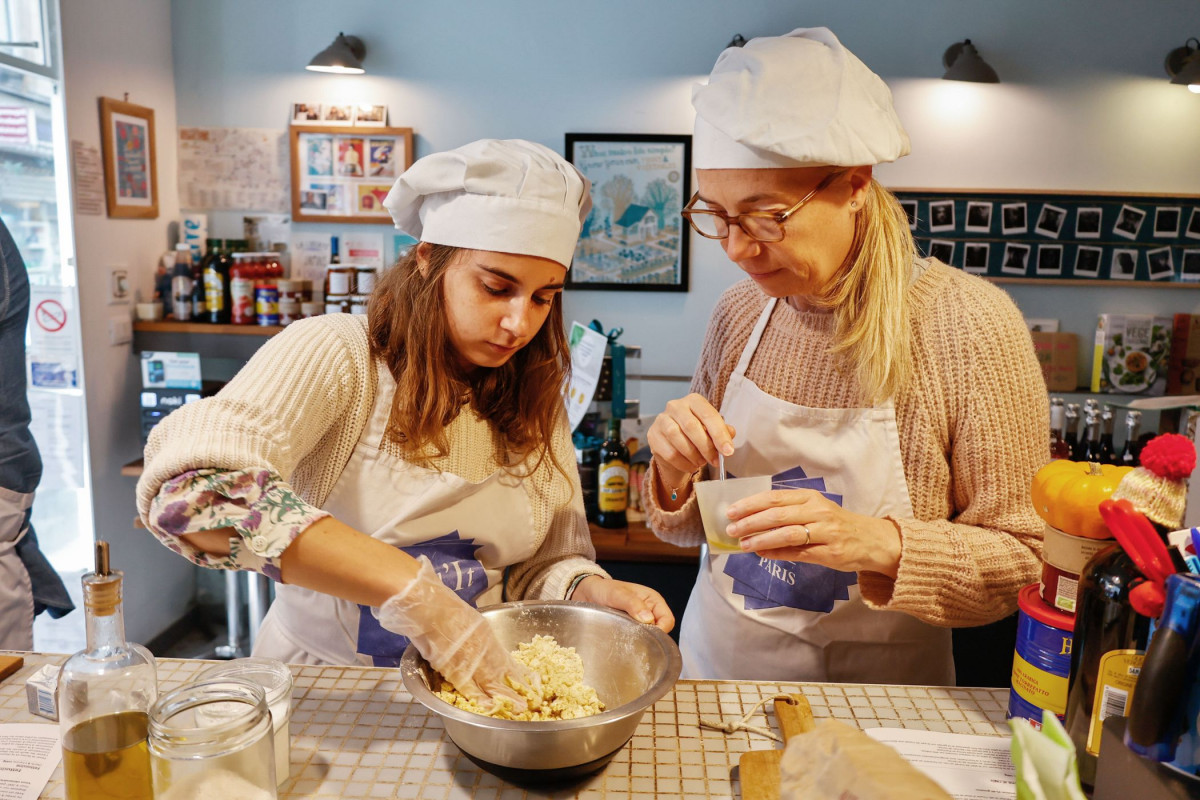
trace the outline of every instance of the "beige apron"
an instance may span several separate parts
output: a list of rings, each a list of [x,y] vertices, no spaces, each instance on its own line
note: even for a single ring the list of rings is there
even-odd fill
[[[25,522],[27,509],[32,505],[34,493],[21,493],[0,487],[0,649],[19,650],[33,650],[33,638],[34,602],[31,580],[27,570],[17,551],[17,546],[29,529]]]
[[[814,565],[760,558],[752,553],[714,555],[706,551],[683,619],[680,636],[684,678],[954,685],[950,630],[933,627],[902,612],[871,610],[860,597],[856,574]],[[728,382],[720,410],[725,420],[737,430],[735,455],[726,459],[727,472],[737,476],[773,475],[775,487],[819,488],[849,511],[874,517],[912,518],[913,513],[904,473],[894,407],[890,401],[868,409],[823,409],[798,406],[767,394],[744,376],[778,300],[769,300]]]
[[[377,358],[377,392],[371,418],[323,507],[341,522],[416,556],[427,555],[445,584],[473,606],[499,602],[504,568],[531,557],[536,550],[530,501],[520,479],[500,469],[478,484],[452,474],[415,465],[381,450],[395,388],[394,378]],[[277,584],[277,597],[264,620],[253,653],[293,663],[362,664],[395,667],[409,640],[381,628],[369,608],[296,586]]]

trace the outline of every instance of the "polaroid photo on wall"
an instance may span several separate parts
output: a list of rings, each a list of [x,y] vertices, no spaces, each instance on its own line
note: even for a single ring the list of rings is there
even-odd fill
[[[359,104],[354,106],[354,124],[360,126],[369,126],[382,127],[386,126],[387,118],[387,106],[380,104]]]
[[[1192,282],[1200,282],[1200,249],[1185,249],[1182,255],[1181,280]]]
[[[964,246],[964,260],[963,267],[965,271],[977,274],[986,274],[988,266],[990,247],[987,243],[980,243],[966,242]]]
[[[1172,251],[1169,246],[1147,251],[1148,268],[1150,280],[1168,280],[1174,277],[1174,265]]]
[[[1101,247],[1081,245],[1077,249],[1073,273],[1073,277],[1095,278],[1099,276],[1103,251]]]
[[[1081,207],[1076,210],[1076,225],[1075,232],[1076,238],[1087,239],[1100,238],[1103,214],[1101,207]]]
[[[321,105],[312,103],[292,103],[291,124],[308,125],[319,124],[321,120]]]
[[[967,205],[965,231],[987,233],[991,230],[992,211],[993,205],[989,202],[969,201]]]
[[[1007,235],[1026,233],[1028,229],[1027,216],[1027,205],[1023,203],[1007,203],[1001,205],[1001,212],[1002,232]]]
[[[1119,213],[1117,221],[1113,229],[1114,234],[1130,240],[1136,239],[1146,215],[1144,210],[1128,205],[1123,205]]]
[[[1066,209],[1046,203],[1042,208],[1035,226],[1035,233],[1057,239],[1063,227],[1067,213]]]
[[[354,111],[353,105],[328,105],[323,107],[322,114],[322,123],[328,125],[353,125]]]
[[[1026,244],[1018,243],[1006,243],[1003,260],[1001,266],[1001,271],[1006,274],[1017,275],[1026,275],[1031,246]]]
[[[929,253],[930,257],[934,258],[948,265],[952,265],[955,248],[955,242],[948,240],[931,240],[929,248]]]
[[[1138,255],[1137,249],[1113,249],[1110,267],[1110,278],[1122,280],[1135,280]]]
[[[1182,207],[1157,207],[1156,212],[1153,233],[1154,238],[1178,238],[1182,211]]]
[[[942,200],[940,201],[930,201],[929,206],[930,222],[929,229],[932,232],[954,231],[955,227],[955,217],[954,200]]]
[[[917,226],[917,214],[918,204],[916,200],[899,200],[900,204],[904,211],[907,217],[910,230],[915,230]]]
[[[1061,276],[1063,265],[1063,245],[1039,245],[1036,262],[1036,275],[1041,276]]]
[[[1188,225],[1185,231],[1185,236],[1194,239],[1200,239],[1200,207],[1192,207],[1189,218]]]

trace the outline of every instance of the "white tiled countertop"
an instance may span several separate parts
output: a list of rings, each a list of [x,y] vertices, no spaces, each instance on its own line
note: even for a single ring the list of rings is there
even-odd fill
[[[838,684],[679,681],[673,691],[647,711],[631,741],[599,773],[567,787],[544,791],[516,787],[486,772],[465,757],[446,735],[439,719],[406,693],[397,670],[354,667],[292,667],[294,685],[291,727],[291,777],[280,788],[280,798],[419,798],[423,800],[523,800],[527,798],[612,798],[616,800],[669,800],[687,798],[736,798],[741,796],[733,770],[743,752],[779,746],[763,737],[743,731],[727,734],[698,726],[700,716],[736,720],[761,700],[779,693],[804,693],[816,718],[834,717],[861,728],[898,727],[976,734],[1006,735],[1007,690],[997,689]],[[65,662],[64,655],[24,653],[25,667],[0,683],[0,722],[49,722],[28,712],[23,681],[42,664]],[[212,662],[160,658],[158,665],[160,692],[189,681]],[[56,770],[42,798],[63,798],[61,768]],[[758,716],[751,723],[776,729],[774,720]]]

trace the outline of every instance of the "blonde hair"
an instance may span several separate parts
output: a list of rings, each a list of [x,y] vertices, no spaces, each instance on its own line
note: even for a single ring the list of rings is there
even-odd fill
[[[852,366],[865,399],[876,402],[895,396],[907,383],[911,375],[911,346],[909,285],[915,246],[904,210],[892,194],[872,178],[865,194],[862,210],[856,215],[853,242],[845,262],[821,299],[821,305],[833,308],[836,345],[831,352]]]

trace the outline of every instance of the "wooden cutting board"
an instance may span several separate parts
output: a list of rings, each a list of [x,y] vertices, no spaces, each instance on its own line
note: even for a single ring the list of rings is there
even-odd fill
[[[781,783],[780,768],[782,749],[754,750],[742,754],[739,763],[739,777],[742,800],[779,800]],[[796,735],[807,732],[813,728],[814,722],[810,706],[803,694],[792,694],[793,703],[780,699],[774,700],[774,712],[785,741]]]
[[[2,680],[20,669],[23,665],[23,657],[17,656],[8,656],[0,655],[0,680]]]

